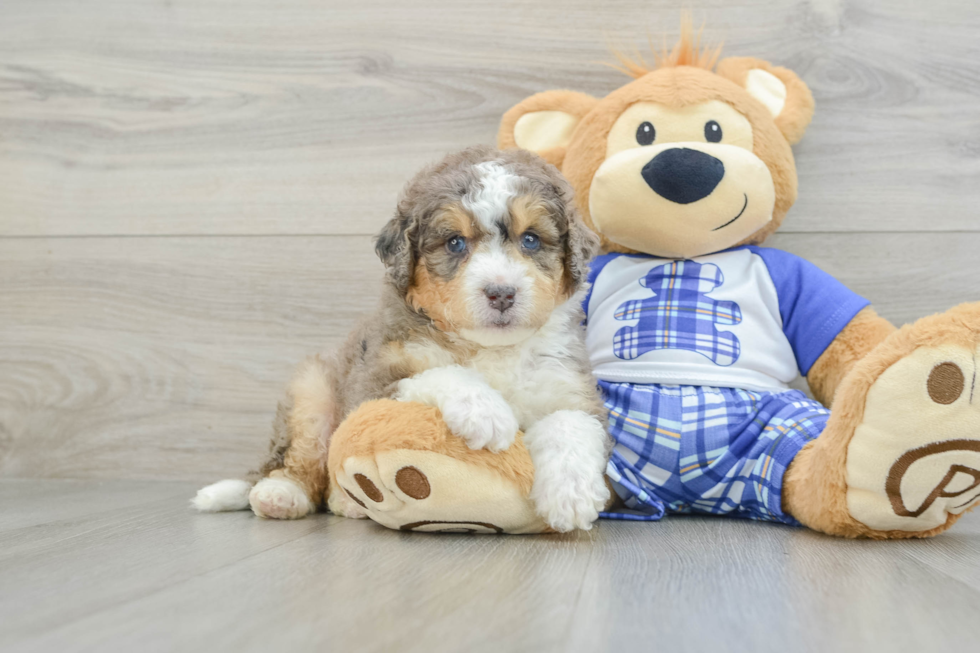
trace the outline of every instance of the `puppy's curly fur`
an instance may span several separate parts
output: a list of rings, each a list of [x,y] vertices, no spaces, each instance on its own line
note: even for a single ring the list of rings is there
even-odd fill
[[[395,214],[377,238],[375,249],[387,268],[380,306],[357,326],[341,349],[328,357],[312,357],[301,366],[278,408],[269,457],[247,480],[279,479],[260,493],[264,480],[250,492],[254,512],[265,517],[300,517],[327,503],[330,484],[325,467],[330,436],[345,416],[365,401],[381,398],[421,401],[439,407],[448,426],[474,448],[503,449],[511,442],[517,429],[523,429],[542,469],[534,494],[543,515],[549,512],[548,499],[564,479],[548,477],[547,469],[556,468],[554,476],[576,472],[548,463],[555,449],[563,446],[562,434],[544,433],[535,448],[533,434],[553,422],[569,430],[568,446],[591,439],[588,451],[609,451],[603,412],[584,350],[581,304],[588,263],[598,248],[598,238],[584,225],[575,208],[570,187],[555,167],[525,151],[475,147],[453,154],[419,172],[405,188]],[[207,493],[216,484],[200,492],[194,504],[202,510],[228,509],[229,503]],[[598,462],[589,460],[581,468],[595,471]],[[295,489],[286,491],[281,481],[291,481]],[[501,292],[508,303],[496,299]]]

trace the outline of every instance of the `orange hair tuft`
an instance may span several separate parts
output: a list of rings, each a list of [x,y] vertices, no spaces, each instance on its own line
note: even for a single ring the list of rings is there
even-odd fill
[[[695,33],[690,15],[684,14],[681,20],[681,31],[679,39],[672,49],[668,50],[666,44],[660,51],[649,42],[655,65],[649,65],[640,52],[635,49],[631,55],[615,48],[610,48],[620,65],[607,63],[611,67],[635,79],[661,68],[683,66],[690,66],[713,70],[721,54],[722,45],[712,46],[702,46],[701,41],[703,26]]]

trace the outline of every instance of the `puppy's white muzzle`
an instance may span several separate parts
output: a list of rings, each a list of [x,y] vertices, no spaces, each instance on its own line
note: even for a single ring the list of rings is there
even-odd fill
[[[466,267],[463,285],[472,319],[472,328],[461,330],[461,336],[483,346],[504,346],[521,342],[534,333],[537,329],[529,323],[534,313],[536,295],[534,281],[527,267],[530,263],[518,254],[507,251],[499,240],[479,248],[472,256]],[[506,289],[508,296],[512,294],[512,301],[501,302],[497,296],[499,289]]]

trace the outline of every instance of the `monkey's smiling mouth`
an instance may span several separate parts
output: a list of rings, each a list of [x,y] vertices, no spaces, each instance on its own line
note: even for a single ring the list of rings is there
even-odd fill
[[[744,201],[743,207],[736,216],[727,222],[716,228],[711,231],[717,231],[723,228],[728,226],[733,223],[741,217],[745,211],[748,201],[747,194],[743,193]]]

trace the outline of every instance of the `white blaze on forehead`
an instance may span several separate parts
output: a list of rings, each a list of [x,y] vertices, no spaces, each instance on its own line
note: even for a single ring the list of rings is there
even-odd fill
[[[493,162],[484,162],[474,166],[480,175],[480,183],[478,188],[471,191],[462,198],[463,207],[469,211],[484,230],[490,232],[494,230],[497,222],[507,216],[509,202],[517,193],[517,188],[520,177],[511,173],[499,163]]]

